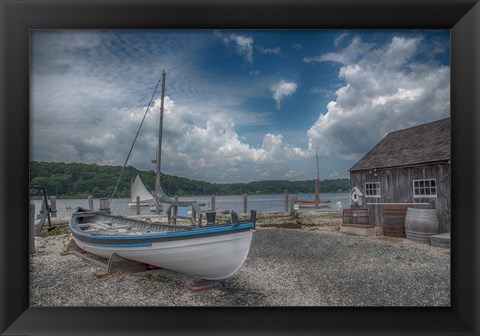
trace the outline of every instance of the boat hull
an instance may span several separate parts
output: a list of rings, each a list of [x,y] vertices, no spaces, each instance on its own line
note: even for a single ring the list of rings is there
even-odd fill
[[[140,202],[139,205],[141,207],[146,207],[150,206],[150,203],[144,203]],[[136,207],[137,205],[137,203],[135,202],[129,202],[129,207]]]
[[[299,208],[317,208],[330,207],[330,204],[317,204],[319,205],[311,204],[299,204]]]
[[[255,228],[255,220],[210,225],[199,227],[152,223],[124,217],[81,211],[78,218],[73,214],[70,223],[70,228],[75,242],[81,249],[104,258],[110,258],[114,253],[124,258],[182,273],[208,280],[217,280],[229,278],[238,272],[243,266],[249,253]],[[91,229],[94,225],[105,227],[107,229]]]
[[[298,203],[297,203],[300,208],[315,208],[330,207],[330,201],[321,201],[317,204],[316,205],[315,201],[298,201]]]
[[[77,238],[74,238],[78,246],[84,250],[96,255],[109,259],[114,252],[124,258],[186,274],[208,280],[216,280],[229,278],[238,272],[243,266],[247,258],[250,248],[253,234],[252,230],[220,236],[214,236],[176,241],[157,242],[140,246],[127,246],[117,247],[87,243]]]

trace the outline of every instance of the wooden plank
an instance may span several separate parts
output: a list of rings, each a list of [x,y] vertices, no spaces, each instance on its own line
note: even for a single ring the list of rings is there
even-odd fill
[[[72,239],[67,246],[67,251],[61,253],[62,256],[66,255],[71,254],[75,255],[99,267],[106,269],[107,267],[107,263],[91,257],[92,255],[89,253],[85,251],[78,246],[73,239]]]
[[[172,216],[172,218],[179,219],[186,219],[190,220],[192,219],[191,216],[185,216],[175,215],[177,216]]]
[[[190,291],[192,292],[196,292],[208,290],[215,289],[220,287],[220,281],[202,280],[198,279],[200,280],[195,280],[190,282],[186,284],[186,288]]]
[[[142,263],[132,260],[124,258],[115,253],[109,258],[108,264],[107,273],[110,274],[118,272],[126,272],[133,273],[147,271],[148,269],[146,264]]]
[[[93,217],[97,215],[97,213],[80,213],[82,214],[77,214],[76,217],[78,218],[82,218]]]
[[[92,263],[96,265],[97,266],[107,269],[107,263],[105,263],[91,257],[89,253],[83,253],[76,251],[70,251],[66,253],[66,254],[70,253],[80,257],[87,261]]]

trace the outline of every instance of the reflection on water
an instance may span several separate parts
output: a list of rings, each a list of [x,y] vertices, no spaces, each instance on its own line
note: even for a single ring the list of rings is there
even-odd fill
[[[285,195],[280,194],[274,195],[248,195],[247,206],[247,213],[251,210],[255,210],[260,213],[277,212],[285,211]],[[216,212],[228,211],[243,212],[243,195],[235,195],[231,196],[216,196],[215,201]],[[57,199],[57,218],[70,217],[71,213],[78,207],[88,208],[88,199]],[[329,199],[331,203],[330,207],[318,209],[317,211],[341,211],[342,208],[350,208],[350,198],[348,193],[326,193],[321,195],[322,200]],[[113,199],[110,207],[112,214],[119,215],[136,215],[136,208],[127,206],[130,200],[126,198],[120,199]],[[206,204],[200,208],[205,211],[210,210],[210,196],[199,196],[195,197],[179,197],[179,200],[190,201],[195,201]],[[307,199],[314,200],[314,194],[296,194],[298,198],[303,200]],[[41,208],[42,200],[34,200],[36,212],[38,214]],[[148,207],[141,207],[141,215],[153,214]],[[94,209],[99,210],[99,199],[94,199]],[[169,207],[166,203],[164,210]],[[340,201],[341,207],[337,205]]]

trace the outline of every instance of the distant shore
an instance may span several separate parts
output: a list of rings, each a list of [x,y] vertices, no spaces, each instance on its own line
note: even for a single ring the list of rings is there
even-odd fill
[[[90,195],[84,194],[86,195],[77,195],[77,197],[73,196],[53,195],[49,195],[47,197],[54,196],[58,199],[66,200],[87,199]],[[209,197],[212,195],[196,194],[181,194],[183,195],[178,195],[180,198],[185,197],[191,198],[196,197],[202,198]],[[261,195],[270,196],[279,195],[283,195],[285,194],[273,193],[247,193],[248,195],[263,196]],[[237,194],[217,194],[214,196],[241,196],[245,194],[239,193]],[[329,192],[329,194],[344,194],[349,192],[347,191],[336,191],[332,192]],[[42,200],[44,196],[32,196],[31,199],[36,200]],[[107,196],[103,197],[95,197],[95,199],[105,198],[109,198],[111,196]],[[113,199],[124,199],[129,197],[116,197]],[[297,193],[292,193],[289,195],[296,195]],[[309,193],[298,193],[303,195]],[[170,196],[173,197],[175,196]]]

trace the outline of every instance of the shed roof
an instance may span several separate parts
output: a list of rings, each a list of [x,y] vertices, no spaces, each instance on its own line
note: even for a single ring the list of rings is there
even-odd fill
[[[388,134],[350,169],[350,171],[367,170],[374,169],[406,166],[446,161],[450,160],[450,141],[451,137],[450,134],[451,123],[450,118],[447,118],[417,126],[392,132]]]

